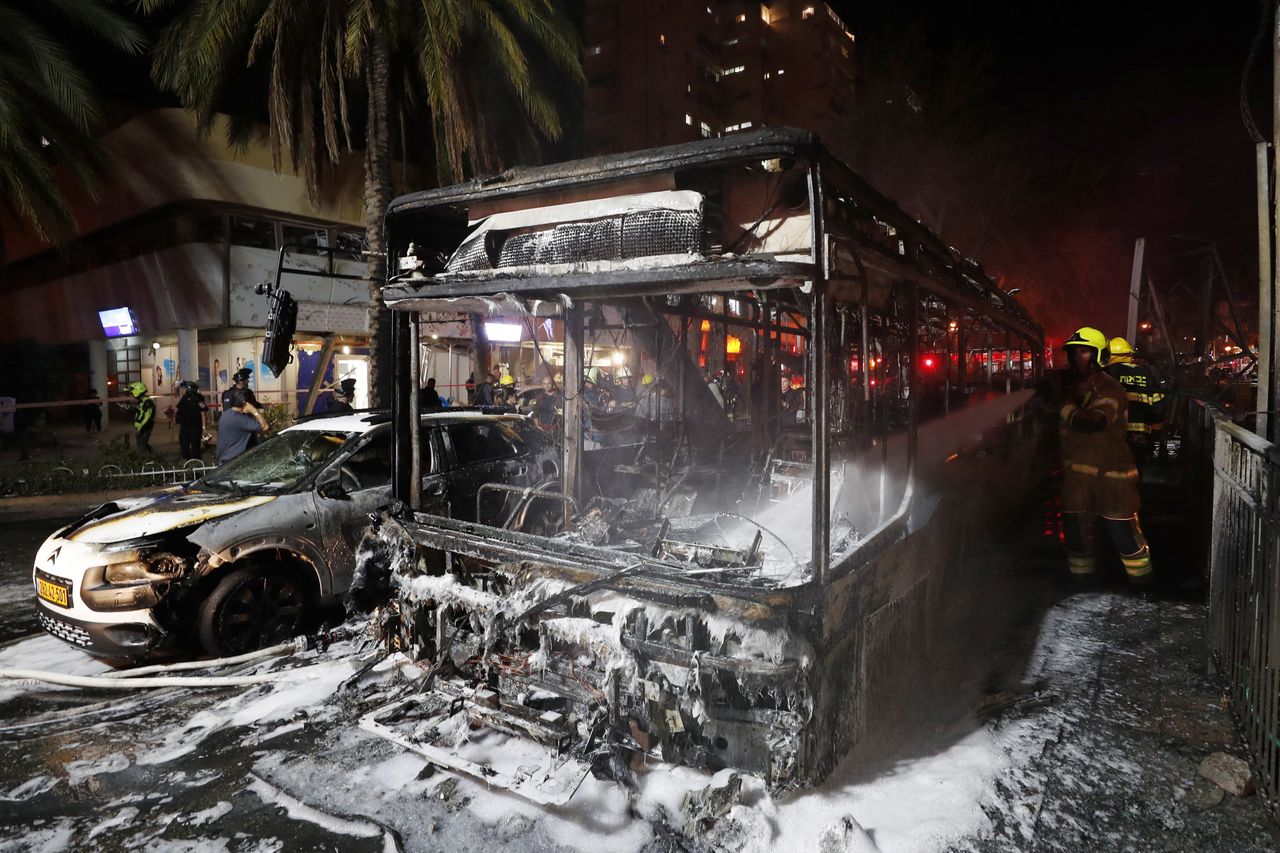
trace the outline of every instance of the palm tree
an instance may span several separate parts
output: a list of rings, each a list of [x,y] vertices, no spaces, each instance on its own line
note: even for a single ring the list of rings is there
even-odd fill
[[[96,173],[102,164],[92,133],[99,118],[91,84],[72,53],[50,30],[63,31],[68,25],[129,53],[139,53],[146,44],[140,30],[98,0],[0,0],[0,200],[9,214],[47,240],[61,239],[74,233],[74,222],[58,182],[57,165],[63,166],[71,178],[92,192]]]
[[[554,141],[561,133],[560,115],[544,81],[547,73],[567,73],[577,82],[582,77],[577,35],[556,0],[318,0],[193,0],[162,33],[152,70],[159,85],[176,93],[207,133],[227,96],[265,70],[269,133],[276,169],[288,166],[304,176],[314,195],[323,167],[336,161],[343,148],[351,150],[353,91],[363,88],[366,100],[363,126],[371,363],[375,406],[384,402],[390,379],[378,369],[390,343],[382,327],[385,242],[381,223],[392,194],[391,161],[394,115],[403,134],[408,116],[429,114],[437,177],[444,182],[502,167],[513,154],[528,153],[539,137]],[[245,143],[251,125],[239,119],[228,127],[232,143]],[[173,0],[141,0],[144,11],[166,5]]]

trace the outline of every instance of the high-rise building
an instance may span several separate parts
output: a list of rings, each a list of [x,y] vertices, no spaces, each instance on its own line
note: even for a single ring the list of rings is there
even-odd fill
[[[586,151],[593,155],[683,142],[766,126],[793,126],[813,130],[840,156],[849,157],[845,149],[851,137],[855,81],[852,32],[826,3],[801,0],[746,2],[739,0],[587,0],[584,28],[586,91],[585,113]]]

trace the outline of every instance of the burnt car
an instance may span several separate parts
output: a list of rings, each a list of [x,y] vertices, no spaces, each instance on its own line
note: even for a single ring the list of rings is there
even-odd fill
[[[169,656],[197,647],[212,655],[236,654],[285,640],[308,628],[324,610],[338,603],[351,584],[356,547],[371,514],[391,502],[392,450],[389,418],[386,414],[370,413],[313,418],[284,430],[195,482],[103,505],[52,534],[38,550],[33,571],[40,623],[49,633],[92,654],[126,663]],[[421,490],[437,511],[462,519],[498,520],[527,509],[515,489],[554,485],[559,472],[552,442],[523,416],[474,409],[423,414],[420,446]]]

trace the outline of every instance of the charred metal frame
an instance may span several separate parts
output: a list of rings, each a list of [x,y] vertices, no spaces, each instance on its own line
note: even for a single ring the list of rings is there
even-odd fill
[[[928,293],[958,310],[961,385],[968,337],[984,331],[1016,335],[1032,352],[1043,352],[1041,330],[982,271],[832,158],[809,132],[771,129],[719,139],[504,174],[498,177],[395,199],[387,215],[389,284],[383,290],[396,330],[395,489],[408,510],[383,520],[378,535],[411,551],[444,552],[449,567],[472,567],[470,578],[483,594],[445,584],[413,558],[404,559],[406,607],[422,607],[435,632],[418,651],[436,659],[445,654],[446,628],[469,610],[473,675],[484,682],[459,693],[457,709],[502,730],[512,719],[489,694],[546,691],[563,694],[577,721],[583,761],[601,747],[587,713],[606,713],[609,743],[677,762],[737,765],[762,774],[774,789],[817,783],[872,725],[870,707],[883,686],[877,672],[897,630],[929,636],[928,612],[941,600],[932,566],[950,561],[949,541],[972,523],[971,508],[910,528],[917,475],[921,301]],[[592,543],[540,536],[423,513],[417,491],[416,318],[420,312],[485,313],[494,306],[515,305],[528,316],[560,315],[564,331],[564,448],[561,487],[569,498],[581,498],[584,303],[688,293],[756,292],[752,317],[731,320],[764,332],[764,347],[773,352],[783,318],[771,293],[786,288],[805,311],[811,416],[807,422],[813,465],[811,572],[806,581],[774,589],[741,583],[731,569],[690,570],[688,566]],[[552,275],[535,269],[451,277],[400,266],[424,223],[439,220],[440,242],[460,246],[471,207],[478,204],[493,212],[554,203],[581,193],[590,200],[634,191],[641,179],[693,170],[772,162],[803,169],[810,220],[808,258],[719,255],[653,267],[577,269]],[[897,507],[888,506],[889,439],[880,440],[879,524],[832,564],[832,434],[827,397],[834,377],[848,394],[848,345],[859,341],[863,421],[871,419],[872,380],[891,376],[883,355],[872,373],[870,309],[874,297],[907,309],[879,323],[886,341],[897,335],[894,371],[906,383],[905,480]],[[633,656],[627,676],[601,662],[584,694],[567,648],[580,648],[540,620],[534,646],[525,615],[553,605],[564,610],[563,623],[600,622],[588,595],[604,590],[635,604],[634,609],[611,611],[619,653]],[[1009,464],[1024,478],[1034,424],[1018,412],[971,449],[954,469]],[[528,658],[536,644],[543,669],[513,671],[489,659],[497,635]],[[856,332],[850,335],[843,308],[838,323],[841,376],[832,377],[832,320],[841,303],[859,305]],[[773,658],[750,651],[749,637],[774,639],[779,645]],[[390,737],[391,712],[367,724]],[[661,674],[665,665],[686,674],[683,688]],[[670,611],[655,631],[646,607]],[[710,312],[679,309],[683,344],[689,317]],[[533,608],[518,613],[505,609],[524,594]],[[708,644],[710,619],[722,626],[718,646]],[[1015,486],[996,497],[1017,502]]]

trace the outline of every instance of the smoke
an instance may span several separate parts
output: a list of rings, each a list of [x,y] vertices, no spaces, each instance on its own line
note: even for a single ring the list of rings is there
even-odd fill
[[[848,552],[897,512],[903,497],[908,474],[907,435],[892,435],[886,448],[877,444],[857,456],[833,460],[831,479],[832,507],[829,543],[833,556]],[[918,426],[913,504],[928,504],[935,496],[945,464],[982,445],[990,432],[1003,426],[1032,396],[1033,391],[1025,390],[971,403],[947,415]],[[725,533],[735,543],[748,539],[760,527],[767,531],[760,546],[765,557],[761,575],[778,583],[800,583],[811,573],[813,484],[811,472],[807,481],[776,502],[763,501],[749,520],[726,526]]]

